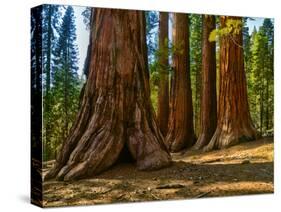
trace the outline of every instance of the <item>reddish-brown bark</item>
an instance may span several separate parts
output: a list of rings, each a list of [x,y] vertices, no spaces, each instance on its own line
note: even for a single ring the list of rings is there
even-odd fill
[[[172,77],[172,81],[170,103],[170,112],[169,117],[168,132],[166,137],[165,142],[168,145],[171,152],[177,152],[181,150],[186,147],[189,147],[193,145],[195,140],[193,125],[193,119],[192,96],[190,78],[189,55],[189,47],[188,16],[185,14],[175,13],[174,20],[173,43],[176,49],[173,56],[173,66],[174,72]]]
[[[221,36],[220,45],[220,73],[219,90],[218,115],[218,121],[216,130],[209,144],[205,148],[206,151],[213,149],[221,149],[238,143],[244,141],[252,140],[256,138],[256,131],[253,125],[250,115],[247,94],[246,77],[245,75],[242,42],[242,29],[240,32],[235,34],[233,31],[225,35]],[[222,16],[220,19],[221,27],[225,27],[227,21],[231,19],[239,21],[243,21],[238,17],[230,17]]]
[[[55,177],[60,180],[71,180],[91,176],[99,173],[107,169],[114,164],[120,156],[121,151],[126,147],[135,161],[138,169],[143,170],[157,169],[166,166],[170,163],[170,156],[164,144],[162,135],[157,125],[155,116],[150,99],[149,77],[145,36],[145,20],[144,13],[140,11],[134,11],[110,9],[95,9],[93,24],[95,26],[92,37],[92,49],[88,79],[85,88],[80,111],[67,139],[65,141],[58,157],[54,168],[46,175],[46,179]]]
[[[163,136],[165,136],[167,132],[169,115],[169,83],[168,79],[169,75],[168,70],[168,64],[169,66],[168,59],[167,45],[168,39],[168,16],[169,14],[165,12],[160,12],[159,23],[159,48],[160,52],[159,57],[159,78],[160,76],[158,95],[158,101],[157,118],[161,132],[162,132]]]
[[[195,149],[200,149],[209,143],[216,129],[217,123],[217,106],[216,83],[216,46],[215,42],[210,42],[209,37],[210,33],[216,28],[215,20],[214,16],[207,15],[203,15],[203,35],[202,58],[202,91],[201,95],[200,122],[200,131],[198,139],[196,143],[193,147]]]

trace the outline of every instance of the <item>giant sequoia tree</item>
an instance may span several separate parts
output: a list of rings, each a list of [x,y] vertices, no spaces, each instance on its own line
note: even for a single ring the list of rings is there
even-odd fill
[[[200,130],[199,137],[195,145],[194,144],[194,149],[199,149],[208,144],[212,137],[216,129],[217,119],[217,105],[216,100],[217,102],[216,87],[216,47],[215,42],[210,42],[209,37],[210,33],[216,28],[215,16],[203,15],[203,38],[202,61],[202,86],[200,116],[200,126],[201,124]]]
[[[169,13],[164,12],[160,12],[159,25],[159,80],[158,101],[157,114],[157,118],[161,132],[162,132],[163,136],[165,136],[167,132],[169,113],[169,84],[168,77],[169,79],[168,64],[169,66],[168,57],[168,25]]]
[[[189,41],[188,34],[189,36],[188,23],[188,17],[186,14],[174,13],[174,20],[173,43],[174,47],[173,58],[173,68],[174,70],[172,78],[171,86],[170,109],[169,121],[168,128],[168,132],[166,138],[166,143],[169,147],[170,151],[175,152],[182,150],[183,148],[192,146],[194,142],[195,138],[193,126],[193,115],[192,100],[189,64]]]
[[[68,137],[63,144],[53,169],[46,175],[46,179],[55,177],[60,180],[70,180],[90,176],[99,173],[114,164],[123,149],[127,148],[132,156],[136,161],[137,167],[142,170],[147,170],[160,168],[170,163],[170,156],[163,141],[163,138],[157,125],[155,116],[150,99],[149,76],[147,58],[145,30],[145,20],[144,13],[140,11],[134,11],[110,9],[96,9],[93,18],[94,31],[91,38],[93,43],[88,78],[85,88],[79,112]]]
[[[234,145],[242,141],[253,140],[256,138],[256,131],[253,125],[250,114],[249,109],[247,93],[246,77],[244,67],[242,32],[241,28],[242,26],[242,20],[238,17],[233,17],[221,16],[220,21],[221,26],[220,55],[220,65],[219,88],[218,117],[217,128],[209,144],[205,148],[205,150],[218,149]]]

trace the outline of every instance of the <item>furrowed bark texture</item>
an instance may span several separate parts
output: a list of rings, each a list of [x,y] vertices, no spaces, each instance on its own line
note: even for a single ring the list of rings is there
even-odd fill
[[[196,143],[193,147],[195,149],[200,149],[209,143],[216,129],[217,123],[217,106],[216,83],[216,46],[215,42],[210,42],[209,37],[210,33],[216,28],[215,20],[214,16],[207,15],[203,15],[203,37],[202,60],[202,91],[201,95],[200,122],[200,131],[198,139]]]
[[[176,49],[173,56],[173,66],[174,72],[172,77],[172,81],[170,107],[169,122],[168,127],[168,131],[165,142],[168,145],[171,152],[177,152],[185,148],[193,145],[195,140],[193,125],[193,119],[192,96],[190,79],[189,58],[189,46],[188,17],[186,14],[174,13],[174,20],[173,43]]]
[[[137,168],[141,170],[146,170],[157,169],[166,166],[170,163],[170,156],[164,144],[162,135],[157,125],[155,116],[150,99],[149,77],[145,36],[145,20],[144,13],[139,11],[134,11],[110,9],[96,9],[94,13],[94,32],[92,36],[92,51],[88,78],[83,97],[80,111],[67,139],[65,141],[58,157],[54,168],[46,175],[46,179],[57,177],[58,180],[73,180],[91,176],[99,173],[109,168],[118,159],[123,148],[127,148],[132,156],[136,161]]]
[[[160,63],[159,74],[160,78],[158,96],[158,103],[157,118],[161,132],[162,132],[163,136],[165,136],[167,132],[169,115],[169,84],[168,77],[169,79],[168,66],[169,64],[168,61],[167,43],[168,39],[168,13],[164,12],[160,12],[159,31],[159,46],[160,52],[159,65]]]
[[[243,141],[255,140],[256,136],[256,131],[252,122],[250,115],[247,94],[246,79],[244,67],[244,63],[242,43],[242,29],[239,34],[230,33],[221,37],[220,50],[220,89],[218,107],[218,121],[216,130],[209,144],[205,147],[205,151],[213,149],[219,149],[231,146]],[[230,17],[222,16],[220,19],[221,27],[225,27],[228,20],[232,19],[242,21],[240,17]]]

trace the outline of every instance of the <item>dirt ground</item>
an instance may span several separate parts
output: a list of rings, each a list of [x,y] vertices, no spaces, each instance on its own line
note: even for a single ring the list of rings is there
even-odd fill
[[[43,204],[48,207],[53,206],[85,205],[92,204],[98,204],[122,202],[132,202],[158,200],[185,199],[196,198],[226,196],[267,193],[274,193],[273,180],[273,138],[264,138],[259,140],[238,145],[227,149],[214,151],[205,153],[200,151],[189,151],[172,155],[173,160],[173,164],[169,167],[159,170],[146,172],[136,170],[134,164],[117,164],[107,171],[90,179],[86,179],[73,182],[68,182],[48,181],[44,183],[44,197]],[[50,164],[44,171],[44,174],[50,168]]]

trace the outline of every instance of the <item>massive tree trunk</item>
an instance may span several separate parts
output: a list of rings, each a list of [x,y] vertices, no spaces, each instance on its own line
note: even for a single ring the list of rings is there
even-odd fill
[[[46,175],[46,179],[56,177],[60,180],[72,180],[91,176],[99,173],[107,169],[114,164],[119,157],[121,152],[124,148],[128,148],[132,158],[136,160],[137,169],[146,170],[156,169],[166,166],[170,163],[170,156],[164,144],[162,135],[157,125],[155,116],[150,99],[149,77],[145,36],[145,20],[144,13],[139,11],[134,11],[111,9],[96,9],[94,13],[94,32],[92,36],[93,42],[89,72],[88,78],[79,112],[76,121],[62,147],[54,168]]]
[[[203,15],[203,37],[202,60],[202,91],[201,95],[200,122],[200,130],[199,137],[196,143],[193,148],[195,149],[199,149],[208,144],[210,141],[216,129],[217,123],[217,106],[216,83],[216,46],[215,42],[210,42],[209,37],[210,33],[216,28],[215,16]]]
[[[160,49],[159,62],[160,65],[159,70],[159,74],[160,78],[158,96],[158,103],[157,118],[159,125],[161,131],[164,137],[166,135],[168,126],[169,110],[169,83],[168,79],[169,75],[168,68],[169,63],[168,62],[168,51],[167,47],[168,43],[168,18],[169,13],[164,12],[160,12],[159,25],[159,51]]]
[[[222,35],[220,43],[220,72],[218,118],[217,128],[209,144],[205,148],[206,151],[213,149],[221,149],[238,143],[243,141],[254,140],[256,137],[256,131],[253,125],[250,115],[247,94],[246,78],[245,74],[242,41],[242,29],[239,33],[235,33],[232,31],[226,35]],[[224,28],[228,20],[243,21],[238,17],[230,17],[222,16],[220,19],[221,27]]]
[[[165,142],[169,147],[170,152],[177,152],[183,149],[183,148],[192,146],[194,144],[195,138],[193,126],[193,115],[191,87],[190,79],[189,60],[189,47],[188,16],[185,14],[175,13],[174,18],[174,23],[173,42],[175,49],[173,57],[173,66],[174,72],[172,78],[172,87],[173,91],[171,92],[170,111],[169,118],[168,131]]]

